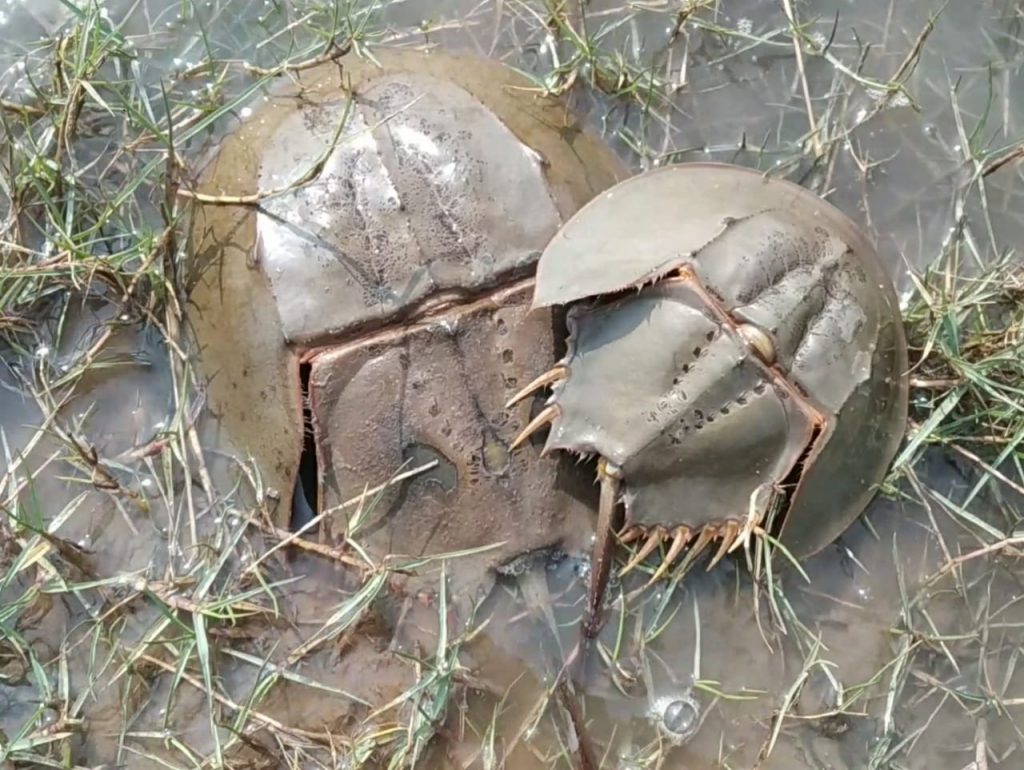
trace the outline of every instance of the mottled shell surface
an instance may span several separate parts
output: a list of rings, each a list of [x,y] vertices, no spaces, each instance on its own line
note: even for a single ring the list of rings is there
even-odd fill
[[[684,524],[694,531],[727,521],[742,522],[789,482],[782,540],[797,557],[808,556],[836,538],[865,507],[902,438],[907,406],[907,353],[897,299],[879,255],[858,228],[838,210],[802,187],[743,168],[716,164],[684,164],[642,174],[612,188],[583,209],[552,239],[538,266],[534,308],[570,304],[567,378],[554,386],[551,402],[558,408],[546,446],[601,455],[622,468],[628,523],[667,529]]]
[[[300,362],[308,363],[309,403],[320,468],[322,507],[334,509],[342,521],[364,489],[378,487],[399,470],[436,462],[434,469],[385,490],[361,543],[381,553],[428,554],[494,546],[460,570],[466,578],[472,562],[489,569],[522,552],[562,542],[571,533],[585,531],[592,505],[592,488],[577,494],[555,464],[540,462],[536,452],[507,452],[529,412],[507,413],[503,404],[520,384],[537,375],[558,353],[551,314],[528,315],[536,259],[561,225],[584,204],[625,175],[615,158],[601,143],[571,122],[562,103],[535,96],[527,80],[495,62],[433,53],[375,50],[380,66],[354,57],[298,73],[297,80],[274,91],[218,150],[199,187],[205,195],[262,196],[258,206],[215,203],[198,207],[193,234],[197,261],[208,266],[193,296],[193,319],[209,380],[209,403],[231,445],[258,461],[264,485],[280,492],[279,524],[287,523],[302,445],[303,428]]]

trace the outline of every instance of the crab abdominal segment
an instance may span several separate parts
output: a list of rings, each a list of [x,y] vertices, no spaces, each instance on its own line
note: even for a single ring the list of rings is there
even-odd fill
[[[630,572],[665,543],[667,556],[654,577],[659,579],[687,549],[686,566],[717,540],[709,569],[759,527],[775,491],[808,452],[823,421],[820,411],[779,370],[771,333],[751,323],[734,319],[702,285],[691,269],[684,267],[674,276],[645,287],[626,298],[577,304],[568,313],[569,338],[566,358],[513,396],[515,402],[550,385],[551,395],[542,411],[525,427],[512,446],[518,446],[547,424],[551,425],[544,451],[559,449],[599,457],[604,473],[621,479],[627,522],[619,541],[640,543],[621,574]]]
[[[705,524],[694,542],[694,530],[685,525],[679,525],[669,533],[663,525],[656,525],[651,528],[635,525],[627,527],[619,537],[620,542],[626,544],[642,540],[640,548],[621,571],[620,576],[626,575],[642,563],[659,546],[669,542],[668,549],[646,585],[651,585],[668,575],[692,540],[693,545],[680,567],[685,570],[716,540],[720,540],[719,547],[707,565],[708,572],[726,555],[742,544],[742,538],[745,532],[744,524],[734,519],[728,519],[723,522]]]

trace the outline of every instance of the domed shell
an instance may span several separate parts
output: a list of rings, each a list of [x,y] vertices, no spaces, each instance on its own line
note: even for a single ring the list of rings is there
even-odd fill
[[[554,236],[538,264],[534,308],[566,304],[604,295],[613,295],[659,280],[687,266],[705,288],[759,347],[771,346],[772,361],[827,419],[811,453],[803,459],[800,480],[784,520],[782,542],[798,557],[807,557],[835,539],[866,506],[902,438],[907,410],[907,351],[897,298],[878,254],[862,232],[843,213],[802,187],[740,167],[699,163],[664,167],[618,184],[587,205]],[[735,516],[735,511],[708,511],[708,517]]]

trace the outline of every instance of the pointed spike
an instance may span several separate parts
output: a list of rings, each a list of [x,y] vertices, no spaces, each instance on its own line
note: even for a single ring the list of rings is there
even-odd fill
[[[672,533],[673,541],[666,555],[661,564],[648,582],[648,586],[656,582],[666,575],[674,562],[692,537],[692,533],[689,527],[684,525],[676,528]]]
[[[730,554],[743,547],[749,540],[752,530],[744,527],[740,532],[728,549],[727,553]]]
[[[587,609],[583,621],[583,635],[586,640],[594,639],[599,633],[603,622],[602,613],[603,600],[613,559],[615,510],[617,506],[621,481],[618,477],[605,472],[605,464],[602,460],[597,467],[601,486],[595,543],[592,553],[591,581],[587,601]]]
[[[509,451],[513,451],[528,439],[535,432],[558,417],[559,411],[557,405],[552,404],[543,409],[520,433],[515,439],[509,447]]]
[[[666,531],[663,526],[658,525],[651,529],[647,540],[630,561],[620,572],[620,577],[623,577],[646,559],[661,543],[665,537]]]
[[[728,552],[731,553],[740,547],[744,547],[748,543],[751,536],[757,529],[763,519],[763,513],[758,513],[754,516],[748,517],[741,528],[738,536],[733,543]]]
[[[697,559],[715,537],[717,533],[717,528],[711,524],[706,524],[701,530],[700,534],[693,546],[687,554],[682,564],[683,569]]]
[[[625,544],[631,543],[637,540],[646,533],[646,529],[641,525],[632,525],[620,532],[618,536],[620,543]]]
[[[505,408],[508,409],[528,397],[535,391],[545,386],[566,378],[569,371],[567,366],[560,364],[540,375],[519,391],[506,403]]]
[[[708,566],[706,571],[709,571],[722,559],[729,550],[735,540],[740,528],[740,523],[734,520],[729,520],[722,526],[720,530],[722,542],[718,550]]]

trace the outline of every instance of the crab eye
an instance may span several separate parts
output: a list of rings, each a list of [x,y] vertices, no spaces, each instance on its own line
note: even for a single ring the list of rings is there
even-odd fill
[[[771,366],[775,361],[775,346],[769,335],[758,326],[744,322],[737,327],[737,331],[762,362]]]

